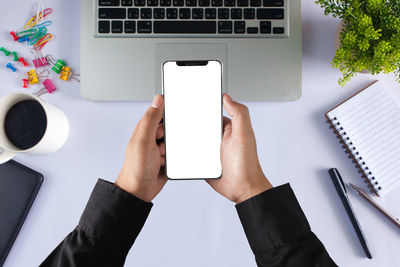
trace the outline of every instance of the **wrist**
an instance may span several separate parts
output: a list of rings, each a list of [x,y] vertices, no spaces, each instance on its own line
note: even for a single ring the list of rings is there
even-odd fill
[[[266,177],[263,175],[264,176],[259,179],[256,179],[259,181],[255,184],[253,184],[249,186],[247,190],[243,191],[243,194],[240,195],[235,202],[237,204],[238,204],[255,196],[268,190],[272,188],[272,186]]]

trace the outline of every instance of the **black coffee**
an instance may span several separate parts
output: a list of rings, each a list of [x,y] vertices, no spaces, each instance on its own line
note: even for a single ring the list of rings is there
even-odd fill
[[[45,132],[47,125],[47,119],[46,114],[43,108],[39,102],[35,100],[25,100],[15,104],[15,105],[11,107],[6,115],[5,120],[4,127],[6,135],[10,142],[20,149],[25,150],[30,148],[34,146],[39,143],[43,136]]]

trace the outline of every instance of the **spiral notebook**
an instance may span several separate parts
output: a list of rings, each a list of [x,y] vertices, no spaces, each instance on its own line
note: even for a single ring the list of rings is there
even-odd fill
[[[372,192],[379,196],[383,196],[400,185],[400,107],[393,96],[388,90],[384,88],[381,82],[376,81],[371,84],[353,96],[326,113],[325,115],[344,147],[346,151],[351,157],[356,165],[360,170],[365,181]]]

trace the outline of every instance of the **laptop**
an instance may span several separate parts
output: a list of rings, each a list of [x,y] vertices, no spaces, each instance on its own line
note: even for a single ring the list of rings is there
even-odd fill
[[[231,95],[234,99],[242,101],[296,101],[301,95],[302,61],[301,34],[301,0],[81,0],[81,94],[84,99],[92,101],[150,101],[154,95],[162,92],[162,70],[164,62],[174,60],[219,60],[223,67],[223,90]]]

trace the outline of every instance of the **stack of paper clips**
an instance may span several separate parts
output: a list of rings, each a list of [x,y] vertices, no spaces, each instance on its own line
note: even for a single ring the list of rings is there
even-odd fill
[[[42,4],[38,4],[35,15],[29,19],[22,30],[16,31],[11,31],[10,34],[13,40],[25,46],[27,46],[30,52],[35,57],[32,61],[34,68],[26,72],[24,70],[24,76],[22,80],[22,87],[27,88],[32,85],[38,84],[42,84],[43,87],[34,94],[41,95],[45,93],[53,93],[56,89],[53,83],[49,77],[50,73],[49,69],[44,69],[49,66],[53,72],[58,75],[59,79],[66,81],[73,80],[80,82],[79,75],[72,72],[71,68],[67,66],[66,62],[60,59],[56,60],[50,55],[43,56],[42,51],[43,47],[55,37],[46,28],[52,25],[52,21],[48,20],[49,15],[53,13],[53,8],[47,8]],[[17,52],[12,52],[1,46],[0,52],[3,52],[5,57],[13,56],[13,61],[26,67],[29,67],[29,64],[24,57],[19,57]],[[9,62],[6,66],[6,68],[13,72],[18,72],[16,66]],[[44,70],[39,70],[40,67]]]

